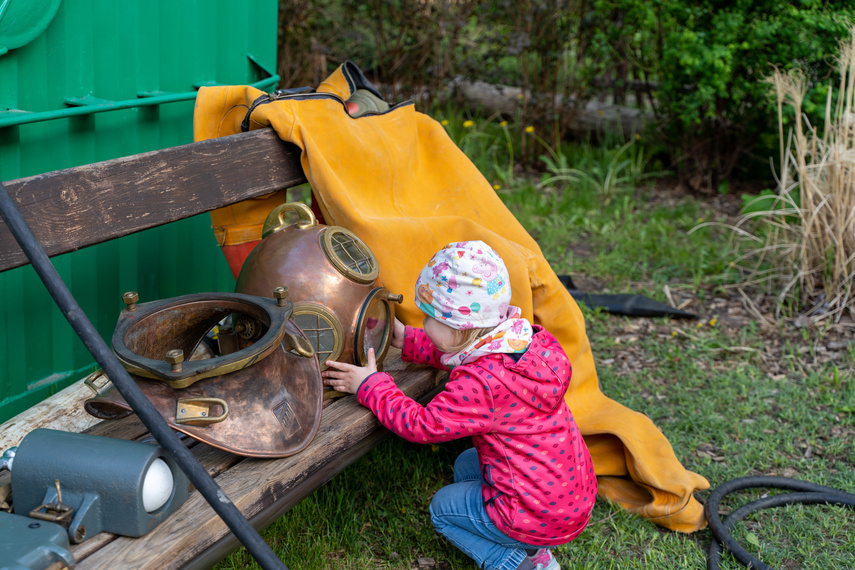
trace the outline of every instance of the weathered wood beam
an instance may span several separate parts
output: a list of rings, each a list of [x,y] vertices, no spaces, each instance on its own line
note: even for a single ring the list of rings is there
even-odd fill
[[[49,256],[65,253],[212,210],[233,203],[297,185],[306,181],[300,162],[300,148],[280,140],[271,128],[254,131],[33,176],[3,183],[24,217]],[[0,272],[27,264],[28,260],[4,222],[0,219]]]

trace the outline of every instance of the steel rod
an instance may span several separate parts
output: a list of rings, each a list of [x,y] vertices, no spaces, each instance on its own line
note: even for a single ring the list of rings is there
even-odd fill
[[[62,109],[40,112],[13,111],[0,114],[0,128],[8,127],[51,120],[89,115],[98,113],[192,100],[197,96],[196,90],[191,92],[175,93],[118,101],[114,101],[98,104],[85,105]],[[275,75],[250,85],[259,89],[263,90],[278,83],[279,75]]]

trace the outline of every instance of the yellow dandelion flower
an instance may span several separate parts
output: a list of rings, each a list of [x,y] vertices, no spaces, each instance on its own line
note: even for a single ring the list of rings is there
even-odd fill
[[[508,125],[507,121],[501,121],[499,124],[500,127],[506,127]]]
[[[431,446],[431,451],[434,452],[438,452],[440,449],[439,445],[433,444]]]
[[[715,327],[718,321],[717,317],[715,317],[709,321],[709,325],[712,327]]]
[[[446,126],[450,123],[449,122],[447,119],[445,119],[441,121],[441,125]]]
[[[494,184],[493,187],[494,190],[498,190],[502,187],[498,184]]]
[[[638,133],[636,133],[635,136],[635,140],[641,140],[641,135]]]
[[[468,128],[472,127],[475,123],[471,120],[468,120],[464,122],[463,125],[464,128]]]
[[[529,133],[533,133],[535,129],[534,126],[530,125],[525,128],[525,132],[531,134]]]
[[[675,337],[677,334],[677,332],[675,331],[671,331],[671,337]]]

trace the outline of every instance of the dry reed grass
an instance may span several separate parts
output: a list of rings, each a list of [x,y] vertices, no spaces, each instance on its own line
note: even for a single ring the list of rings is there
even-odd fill
[[[769,80],[776,90],[782,168],[777,178],[777,195],[768,209],[744,214],[731,228],[739,239],[754,243],[732,264],[744,271],[745,278],[739,285],[739,289],[763,287],[776,297],[776,317],[797,313],[807,316],[814,322],[838,322],[845,315],[855,319],[855,167],[855,26],[849,39],[842,42],[838,62],[840,81],[835,104],[830,87],[822,130],[810,124],[801,111],[808,86],[804,74],[797,70],[785,72],[777,70]],[[784,105],[791,105],[794,111],[795,123],[785,139]]]

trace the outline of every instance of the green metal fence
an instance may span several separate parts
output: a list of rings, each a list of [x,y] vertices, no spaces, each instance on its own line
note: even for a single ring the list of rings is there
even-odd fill
[[[277,0],[39,0],[0,1],[0,180],[7,180],[192,142],[192,117],[196,88],[206,84],[252,84],[267,91],[276,87]],[[122,306],[121,293],[135,289],[143,302],[194,292],[232,291],[235,283],[210,230],[210,217],[202,215],[52,259],[75,298],[106,340],[110,338]],[[0,423],[95,369],[95,363],[55,305],[30,266],[0,273]]]

